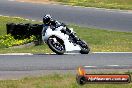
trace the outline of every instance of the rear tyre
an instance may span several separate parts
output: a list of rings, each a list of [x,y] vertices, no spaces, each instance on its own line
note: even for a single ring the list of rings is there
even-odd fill
[[[53,36],[49,37],[49,39],[47,41],[47,43],[50,49],[57,54],[60,55],[64,54],[65,50],[65,46],[64,45],[63,40],[62,40],[59,38],[55,36]]]

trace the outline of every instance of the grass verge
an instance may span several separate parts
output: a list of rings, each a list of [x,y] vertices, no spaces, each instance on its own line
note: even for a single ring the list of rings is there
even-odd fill
[[[76,79],[75,75],[69,74],[51,74],[53,75],[49,75],[41,77],[27,77],[23,79],[19,80],[1,80],[0,83],[0,88],[132,88],[132,83],[128,84],[88,84],[81,86],[76,83]]]
[[[73,5],[76,6],[74,5],[78,6],[93,7],[101,8],[116,9],[123,9],[132,10],[132,0],[50,0],[53,1],[61,2],[63,4]]]
[[[82,39],[83,39],[88,43],[90,47],[92,52],[132,52],[132,32],[121,32],[111,31],[96,29],[84,27],[82,27],[74,25],[70,25],[70,27],[73,27],[75,31],[76,31],[78,36]],[[47,53],[51,52],[51,51],[46,44],[44,44],[42,45],[23,48],[0,48],[0,53],[13,53],[11,52],[16,53],[18,52],[23,53]],[[0,36],[5,35],[6,33],[6,23],[10,22],[19,23],[41,23],[39,22],[33,22],[29,20],[26,20],[22,18],[17,17],[13,18],[15,17],[6,17],[0,16]]]

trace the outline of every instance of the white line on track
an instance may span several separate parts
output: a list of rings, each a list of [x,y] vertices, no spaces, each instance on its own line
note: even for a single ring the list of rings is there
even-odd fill
[[[5,54],[0,54],[1,55],[34,55],[30,53],[7,53]]]
[[[98,67],[96,66],[84,66],[86,68],[88,68],[91,67],[89,68],[94,67]]]
[[[10,1],[16,1],[14,0],[7,0]]]
[[[102,67],[100,68],[107,67],[111,67],[109,68],[116,67],[132,67],[131,65],[108,65],[98,66],[94,66],[90,65],[88,66],[82,66],[85,68],[97,68]]]
[[[106,66],[113,67],[113,66],[116,67],[120,65],[118,65],[108,65]]]
[[[121,53],[127,53],[132,54],[132,52],[91,52],[96,54],[97,53],[102,53],[106,54],[104,53],[108,54],[106,53],[111,54],[109,53],[114,54],[118,53],[116,54]]]

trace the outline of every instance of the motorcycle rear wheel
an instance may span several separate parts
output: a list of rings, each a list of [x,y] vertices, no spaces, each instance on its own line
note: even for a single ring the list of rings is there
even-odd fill
[[[57,54],[60,55],[64,54],[65,50],[65,46],[64,45],[63,40],[62,40],[59,38],[55,36],[53,36],[49,37],[49,39],[47,41],[47,43],[50,49]]]

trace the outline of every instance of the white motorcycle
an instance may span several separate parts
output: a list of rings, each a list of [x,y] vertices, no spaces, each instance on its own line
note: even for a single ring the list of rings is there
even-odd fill
[[[78,38],[78,41],[75,42],[73,37],[72,39],[72,36],[70,36],[62,31],[63,28],[65,28],[64,26],[60,26],[54,29],[54,30],[49,26],[45,26],[47,27],[43,27],[42,34],[42,38],[43,42],[44,42],[48,45],[51,50],[57,54],[61,55],[65,53],[73,53],[73,52],[75,53],[88,54],[90,50],[86,42],[81,40],[81,39]],[[72,28],[70,28],[70,30],[75,36],[75,34]]]

